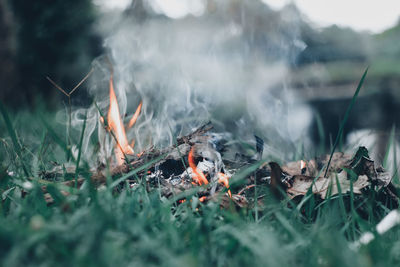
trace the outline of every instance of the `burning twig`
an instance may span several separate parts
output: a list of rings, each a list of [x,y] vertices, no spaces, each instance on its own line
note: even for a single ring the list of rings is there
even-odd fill
[[[203,172],[196,167],[198,166],[196,166],[193,153],[194,153],[194,147],[192,147],[189,153],[188,158],[189,165],[193,172],[192,177],[195,182],[200,185],[206,184],[205,185],[209,184],[208,183],[208,181],[205,176]]]
[[[242,195],[246,190],[256,187],[254,186],[256,185],[253,184],[249,185],[241,189],[237,194],[238,195]]]
[[[229,197],[232,197],[231,190],[230,192],[229,185],[229,178],[226,174],[222,173],[218,173],[218,182],[222,184],[228,189],[228,193]]]

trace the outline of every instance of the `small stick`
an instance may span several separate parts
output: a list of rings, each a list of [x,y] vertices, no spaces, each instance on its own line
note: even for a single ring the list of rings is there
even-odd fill
[[[251,188],[256,187],[254,186],[256,185],[253,184],[249,185],[244,188],[243,188],[239,191],[237,195],[240,195],[245,191]]]
[[[94,69],[92,68],[84,78],[68,93],[51,79],[50,77],[46,76],[46,79],[55,87],[65,95],[67,96],[68,100],[68,111],[69,115],[68,118],[67,133],[68,153],[68,159],[67,159],[69,162],[69,159],[71,151],[70,152],[71,140],[70,132],[72,121],[72,108],[71,95],[76,91],[78,87],[84,83],[90,76],[93,73]]]

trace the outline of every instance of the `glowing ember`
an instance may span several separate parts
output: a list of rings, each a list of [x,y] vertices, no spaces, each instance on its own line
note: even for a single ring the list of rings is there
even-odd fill
[[[200,185],[207,184],[208,184],[208,181],[205,176],[201,170],[198,170],[197,166],[196,166],[193,153],[194,153],[194,147],[192,147],[189,153],[188,158],[189,165],[191,168],[193,172],[192,177],[195,182]]]
[[[108,113],[107,118],[108,128],[113,134],[115,138],[117,143],[117,147],[115,149],[115,153],[118,165],[124,164],[125,156],[126,154],[133,155],[134,153],[133,147],[134,145],[134,139],[130,145],[127,139],[124,126],[120,115],[118,103],[115,93],[113,83],[113,76],[110,77],[110,82],[109,86],[110,90],[110,104]],[[142,102],[138,107],[129,124],[131,128],[136,121],[141,109]]]
[[[228,188],[228,193],[229,197],[232,197],[231,191],[229,189],[229,176],[225,175],[227,174],[222,173],[218,173],[218,182],[222,184],[227,188]]]
[[[208,198],[206,196],[203,196],[198,199],[200,200],[198,201],[203,202]]]

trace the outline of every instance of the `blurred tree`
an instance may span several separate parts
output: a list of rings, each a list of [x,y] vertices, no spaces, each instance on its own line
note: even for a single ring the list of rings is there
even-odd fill
[[[54,99],[61,96],[44,77],[51,76],[59,85],[68,90],[74,86],[89,70],[92,59],[101,53],[101,42],[93,27],[96,16],[95,10],[91,0],[37,0],[33,1],[15,0],[8,0],[15,19],[17,41],[16,62],[20,77],[16,90],[20,94],[14,94],[14,104],[24,100],[31,104],[38,97],[45,97],[47,106],[52,106],[59,103],[54,103]],[[83,95],[85,90],[78,91]]]
[[[132,0],[131,4],[130,5],[125,11],[125,16],[130,16],[136,19],[137,21],[142,22],[148,18],[150,16],[154,15],[153,12],[150,11],[150,7],[148,5],[148,1],[140,0]]]
[[[375,54],[386,59],[394,59],[399,60],[400,58],[400,48],[398,44],[399,44],[400,40],[400,18],[398,22],[394,27],[393,27],[381,33],[374,36],[374,47],[376,51]]]
[[[0,0],[0,84],[1,82],[0,99],[3,101],[13,94],[13,89],[17,80],[16,74],[15,57],[15,37],[13,25],[13,18],[8,5],[7,0]]]
[[[369,34],[356,32],[349,28],[342,28],[335,25],[325,28],[320,31],[314,29],[310,26],[306,24],[303,24],[301,34],[301,38],[307,46],[304,51],[301,52],[297,58],[297,64],[300,65],[316,62],[322,62],[324,63],[336,61],[367,61],[369,52],[368,49],[369,39]]]

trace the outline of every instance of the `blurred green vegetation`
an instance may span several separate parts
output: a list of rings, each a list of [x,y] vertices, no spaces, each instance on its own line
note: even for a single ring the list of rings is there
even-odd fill
[[[316,31],[306,24],[302,28],[301,35],[301,39],[307,46],[300,54],[297,58],[297,64],[301,65],[319,62],[326,63],[330,62],[345,61],[361,62],[367,60],[369,53],[367,44],[369,36],[368,34],[361,34],[356,32],[349,28],[341,28],[335,25],[325,28],[320,31]]]
[[[91,0],[52,1],[48,0],[29,1],[13,0],[0,2],[4,12],[10,14],[8,21],[9,39],[14,45],[13,63],[15,67],[14,77],[7,77],[16,81],[2,88],[1,97],[6,100],[8,105],[18,108],[22,106],[31,105],[38,99],[45,99],[44,103],[50,107],[54,108],[60,95],[46,79],[46,76],[50,76],[64,88],[70,89],[90,70],[92,60],[101,53],[102,42],[94,27],[97,14]],[[81,100],[85,95],[85,90],[80,90]]]
[[[371,65],[371,71],[368,78],[370,87],[374,86],[378,90],[385,90],[385,80],[393,80],[399,84],[400,78],[400,49],[398,45],[400,38],[400,20],[397,25],[379,34],[373,34],[366,32],[357,32],[349,28],[341,28],[334,25],[317,31],[305,23],[302,27],[302,38],[307,46],[298,56],[296,61],[297,65],[294,69],[294,80],[312,84],[316,78],[321,82],[325,83],[325,86],[350,83],[355,81],[360,73],[367,65]],[[319,66],[319,70],[324,73],[320,74],[310,73],[313,65]],[[327,94],[331,93],[327,90]]]

